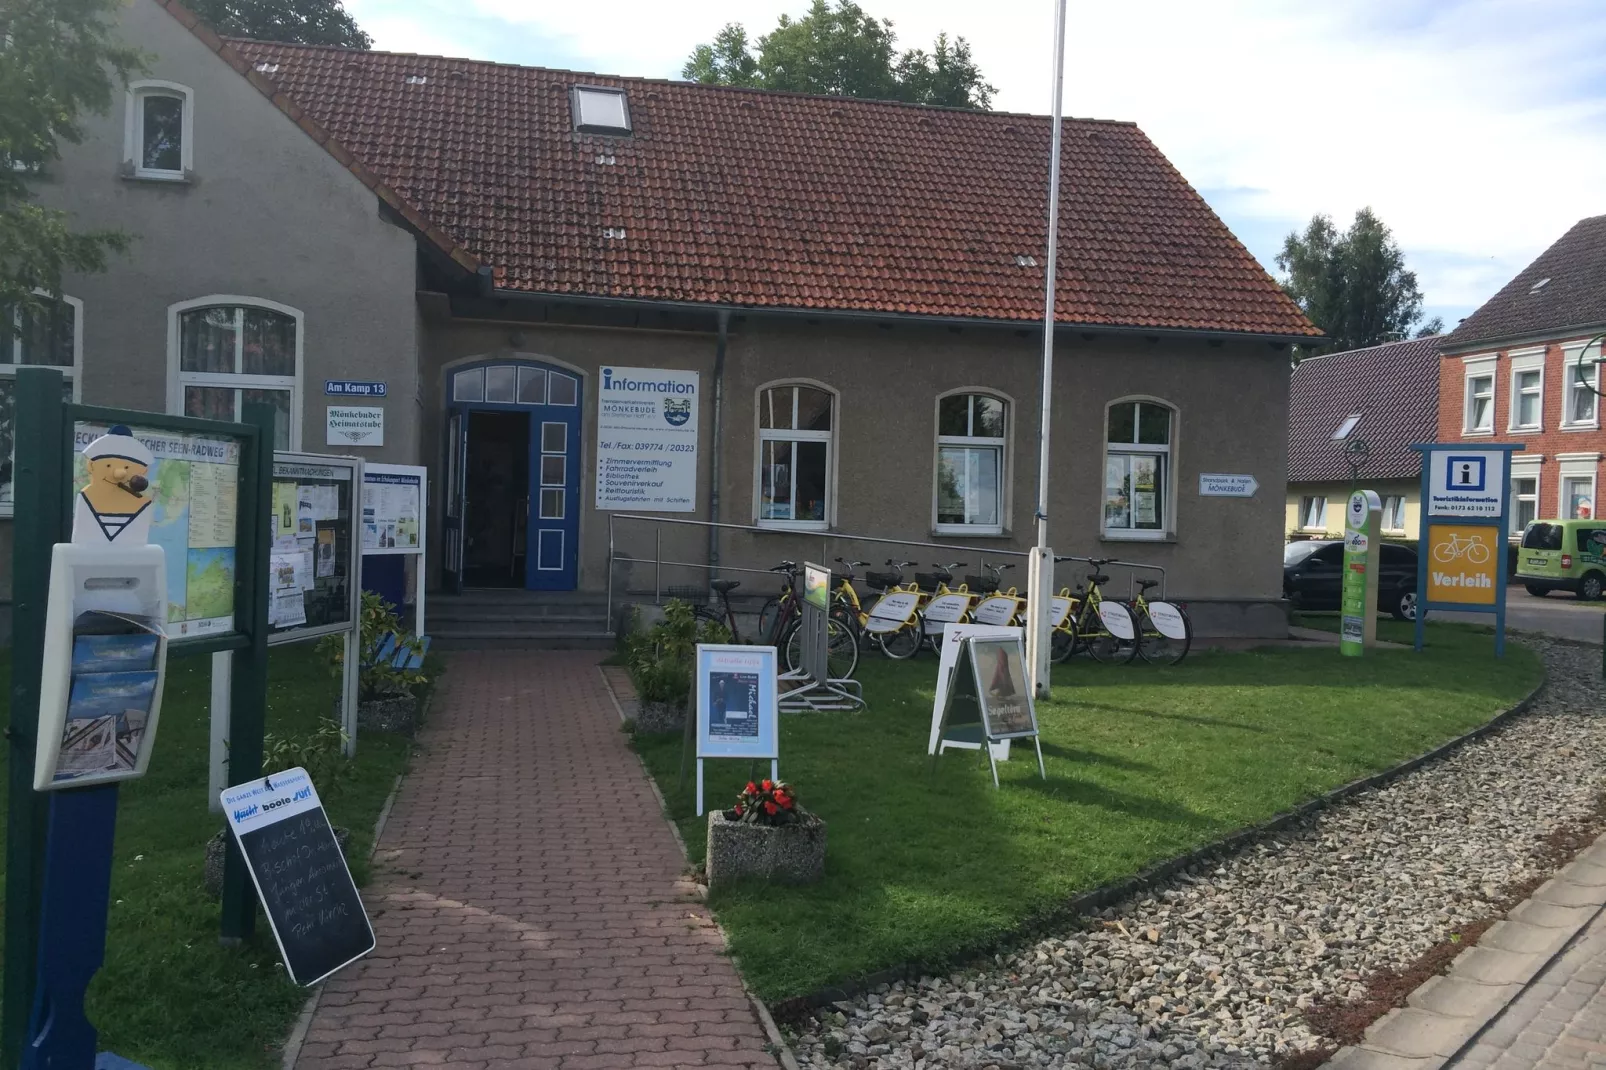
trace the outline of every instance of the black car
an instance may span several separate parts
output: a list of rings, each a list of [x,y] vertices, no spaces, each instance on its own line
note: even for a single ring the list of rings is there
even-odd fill
[[[1284,549],[1284,595],[1297,609],[1318,610],[1336,610],[1340,608],[1343,571],[1343,542],[1336,540],[1312,540],[1290,543]],[[1418,556],[1410,547],[1384,542],[1379,549],[1378,608],[1401,620],[1415,620]]]

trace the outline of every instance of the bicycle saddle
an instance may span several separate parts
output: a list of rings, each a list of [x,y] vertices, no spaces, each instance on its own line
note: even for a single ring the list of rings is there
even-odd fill
[[[1144,591],[1154,587],[1159,586],[1160,581],[1152,580],[1144,580],[1140,579],[1135,582],[1139,588]]]
[[[1095,573],[1090,575],[1089,579],[1091,583],[1101,585],[1109,582],[1110,577],[1108,575]]]
[[[721,595],[725,595],[740,586],[740,581],[727,579],[716,579],[710,582],[710,587]]]

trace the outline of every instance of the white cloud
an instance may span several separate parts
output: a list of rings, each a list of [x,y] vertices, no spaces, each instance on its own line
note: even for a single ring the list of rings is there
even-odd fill
[[[1606,212],[1606,83],[1597,60],[1606,44],[1606,6],[1595,0],[1358,0],[1325,5],[1299,0],[1165,0],[1113,4],[1071,0],[1065,96],[1067,114],[1135,120],[1266,261],[1275,251],[1264,236],[1297,226],[1317,211],[1344,221],[1368,204],[1393,228],[1417,268],[1431,305],[1465,309],[1479,303],[1580,217]],[[742,21],[754,34],[769,29],[781,12],[799,14],[807,0],[697,0],[692,5],[630,0],[569,4],[535,0],[346,0],[383,49],[443,52],[471,49],[481,58],[674,78],[688,53],[729,21]],[[925,46],[942,30],[968,38],[1002,109],[1044,113],[1049,109],[1052,0],[999,0],[986,6],[949,0],[860,0],[870,13],[893,19],[902,47]],[[500,25],[511,31],[503,39],[485,29]]]

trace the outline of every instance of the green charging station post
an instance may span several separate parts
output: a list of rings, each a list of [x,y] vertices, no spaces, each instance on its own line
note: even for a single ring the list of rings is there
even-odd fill
[[[1366,648],[1376,644],[1376,631],[1381,504],[1379,495],[1369,490],[1356,490],[1350,497],[1346,508],[1341,601],[1341,632],[1340,653],[1345,656],[1361,656]]]
[[[189,616],[170,599],[163,630],[168,657],[233,652],[230,778],[235,783],[260,776],[265,719],[269,510],[275,413],[267,406],[247,405],[243,424],[77,405],[65,400],[62,375],[51,369],[21,369],[17,376],[15,446],[14,634],[9,739],[5,936],[0,1032],[0,1070],[52,1068],[89,1070],[95,1059],[95,1030],[83,1012],[83,995],[104,957],[118,786],[115,782],[34,790],[46,670],[60,676],[66,665],[45,665],[47,623],[51,620],[52,571],[57,545],[69,542],[73,530],[80,441],[112,430],[141,443],[141,465],[172,466],[169,475],[152,472],[152,520],[160,523],[169,592],[191,585],[203,592]],[[253,933],[257,900],[232,837],[226,861],[220,936],[226,944],[242,941]],[[152,742],[151,761],[162,761],[160,736]]]

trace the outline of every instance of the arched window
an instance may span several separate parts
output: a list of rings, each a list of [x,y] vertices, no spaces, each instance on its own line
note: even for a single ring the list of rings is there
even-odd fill
[[[193,90],[177,83],[152,80],[131,82],[128,89],[125,123],[125,159],[134,177],[175,181],[184,179],[193,166]]]
[[[228,421],[240,420],[245,403],[266,403],[277,411],[275,449],[298,449],[300,441],[300,372],[302,348],[302,314],[293,308],[251,298],[219,297],[174,305],[170,310],[171,358],[174,374],[169,408],[189,416]]]
[[[1008,404],[1003,398],[984,393],[957,393],[938,398],[935,521],[937,532],[956,534],[998,534],[1004,530]]]
[[[1109,538],[1162,539],[1173,527],[1170,514],[1173,497],[1171,453],[1175,430],[1175,410],[1167,404],[1153,399],[1119,400],[1108,406],[1105,463],[1103,533]]]
[[[827,388],[806,382],[765,386],[758,391],[758,462],[756,474],[757,521],[762,525],[815,528],[825,528],[831,518],[835,395]]]
[[[76,397],[82,358],[82,301],[71,297],[53,298],[40,294],[38,303],[22,307],[0,306],[0,516],[10,516],[13,510],[16,388],[16,372],[23,367],[47,367],[59,370],[64,376],[64,399],[71,402]]]

